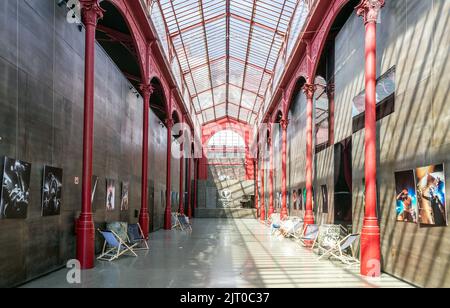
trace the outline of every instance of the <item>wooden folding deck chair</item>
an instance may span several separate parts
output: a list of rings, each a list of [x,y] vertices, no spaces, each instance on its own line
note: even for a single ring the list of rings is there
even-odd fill
[[[327,251],[331,248],[335,246],[341,239],[341,234],[342,230],[341,229],[341,225],[324,224],[326,225],[320,225],[317,238],[316,245],[315,245],[318,250],[317,252],[319,255],[323,252]]]
[[[103,237],[105,241],[103,247],[102,254],[96,259],[110,262],[117,259],[126,253],[130,253],[137,258],[137,255],[133,249],[138,244],[128,244],[124,241],[113,231],[103,231],[99,229],[98,230]]]
[[[137,244],[137,246],[134,250],[149,250],[149,248],[147,240],[145,237],[141,227],[139,223],[135,223],[137,224],[128,224],[128,236],[130,243]]]
[[[284,223],[283,223],[281,228],[280,229],[281,234],[285,237],[287,238],[292,237],[296,238],[298,235],[303,229],[303,221],[298,217],[291,217]]]
[[[360,237],[360,234],[350,234],[340,241],[333,247],[320,256],[318,259],[319,260],[327,256],[332,256],[336,258],[342,262],[348,265],[358,264],[361,262],[354,256],[354,250],[353,245],[356,240]],[[345,252],[350,249],[351,255]]]
[[[189,218],[183,214],[179,214],[177,217],[181,227],[181,230],[186,231],[192,232],[192,228],[189,222]]]
[[[182,227],[180,222],[178,218],[178,213],[174,212],[172,212],[171,217],[172,229],[178,229],[182,230]]]
[[[279,213],[272,213],[270,217],[268,222],[271,229],[271,233],[272,235],[276,233],[280,229],[282,222],[282,220]]]
[[[299,238],[300,242],[304,247],[308,247],[312,249],[316,246],[317,239],[319,232],[319,226],[316,224],[310,224],[305,227],[301,237]],[[311,243],[313,244],[311,246],[310,242]]]

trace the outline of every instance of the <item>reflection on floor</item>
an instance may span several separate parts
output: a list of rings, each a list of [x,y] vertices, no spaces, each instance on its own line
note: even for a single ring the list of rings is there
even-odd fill
[[[67,269],[59,271],[25,285],[24,287],[176,287],[184,288],[223,287],[259,287],[263,288],[282,287],[409,287],[409,285],[387,275],[376,281],[367,281],[358,275],[358,268],[349,268],[327,260],[317,261],[317,256],[310,251],[303,248],[293,241],[286,239],[278,239],[271,236],[268,228],[253,219],[246,220],[220,219],[196,219],[193,223],[193,233],[189,234],[179,231],[161,231],[151,234],[150,246],[151,250],[147,252],[139,252],[139,258],[124,257],[112,263],[99,262],[95,269],[83,272],[81,285],[69,285],[66,280]]]

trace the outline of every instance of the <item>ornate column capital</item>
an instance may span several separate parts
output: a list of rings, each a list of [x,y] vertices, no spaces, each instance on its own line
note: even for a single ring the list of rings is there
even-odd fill
[[[287,129],[289,124],[289,120],[285,119],[282,119],[280,122],[281,127],[285,132]]]
[[[375,23],[377,22],[380,10],[384,7],[385,3],[385,0],[362,0],[360,4],[355,8],[358,15],[363,17],[364,21],[365,24],[370,23]]]
[[[147,96],[148,98],[153,94],[155,89],[154,89],[153,85],[149,84],[140,84],[139,87],[144,97]]]
[[[172,129],[174,125],[175,124],[173,119],[171,118],[167,118],[169,119],[166,119],[165,123],[167,127],[168,128]]]
[[[306,84],[303,86],[303,90],[306,95],[308,99],[313,99],[315,91],[316,91],[317,87],[316,85],[312,84]]]
[[[101,8],[99,2],[96,0],[79,0],[81,7],[82,20],[85,25],[88,25],[97,26],[97,24],[98,20],[103,18],[103,14],[105,10]]]

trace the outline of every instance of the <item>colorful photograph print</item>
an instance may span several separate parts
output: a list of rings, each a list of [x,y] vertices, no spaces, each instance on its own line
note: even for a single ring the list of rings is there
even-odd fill
[[[121,211],[127,211],[129,208],[129,182],[122,182],[121,199]]]
[[[114,211],[115,207],[115,181],[110,179],[107,179],[106,182],[106,210],[109,211]]]
[[[26,219],[27,215],[27,212],[30,200],[30,184],[31,164],[26,162],[6,157],[4,159],[4,166],[2,182],[0,209],[0,219]]]
[[[416,196],[414,170],[395,172],[396,194],[396,220],[398,221],[416,223],[418,222],[417,197]]]
[[[53,216],[60,215],[61,206],[62,188],[62,179],[63,171],[62,169],[48,166],[45,166],[43,176],[42,201],[42,216]]]
[[[418,218],[420,225],[431,226],[447,226],[447,211],[446,206],[445,183],[444,164],[434,165],[415,169],[416,183],[416,190],[419,216]]]

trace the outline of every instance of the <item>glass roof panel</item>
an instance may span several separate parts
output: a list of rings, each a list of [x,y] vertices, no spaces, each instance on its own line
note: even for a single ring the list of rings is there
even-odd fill
[[[220,85],[226,84],[227,80],[226,75],[224,72],[226,72],[226,60],[224,59],[219,61],[213,62],[210,64],[211,70],[212,83],[214,87],[216,87]]]
[[[173,71],[180,89],[185,82],[189,93],[184,96],[189,98],[202,123],[226,116],[234,117],[247,122],[256,120],[263,104],[269,101],[272,90],[268,91],[269,87],[276,86],[284,68],[284,62],[280,60],[291,53],[308,15],[308,7],[305,0],[159,0],[153,2],[151,18],[160,39],[161,44],[169,59],[177,58],[171,61]]]
[[[222,105],[218,105],[214,108],[216,108],[216,117],[218,118],[222,118],[226,116],[226,105],[224,104],[220,104]]]
[[[198,95],[198,99],[200,102],[200,106],[202,110],[204,110],[208,108],[213,106],[213,100],[212,91],[206,91],[208,92],[204,92]]]
[[[216,104],[221,103],[225,103],[227,98],[226,95],[227,88],[226,85],[221,86],[216,88],[214,88],[214,100]]]

